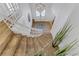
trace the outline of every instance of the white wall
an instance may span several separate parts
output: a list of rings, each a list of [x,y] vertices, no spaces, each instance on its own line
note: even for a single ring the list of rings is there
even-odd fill
[[[53,4],[52,7],[52,11],[56,16],[54,24],[54,26],[52,26],[52,28],[51,32],[54,38],[56,34],[59,30],[65,23],[68,17],[71,13],[74,7],[74,4]]]
[[[61,48],[62,48],[66,45],[73,41],[73,40],[77,40],[78,42],[79,38],[79,4],[54,4],[52,8],[54,11],[53,12],[57,15],[55,21],[54,25],[51,32],[53,33],[51,34],[55,37],[56,34],[61,27],[62,29],[63,24],[66,22],[67,18],[68,18],[70,23],[71,25],[72,23],[72,27],[73,29],[72,30],[68,35],[62,42],[59,46]],[[79,55],[79,43],[77,43],[68,53],[68,55]],[[68,17],[69,16],[69,18]]]
[[[71,41],[75,40],[79,41],[79,4],[75,4],[75,7],[73,11],[69,17],[70,23],[71,23],[73,28],[69,35],[68,34],[68,38],[67,36],[60,45],[61,49],[63,47],[70,42],[73,42]],[[79,42],[69,51],[68,55],[79,55]]]
[[[6,3],[0,3],[0,20],[1,20],[8,16],[9,12],[6,5],[4,4]]]

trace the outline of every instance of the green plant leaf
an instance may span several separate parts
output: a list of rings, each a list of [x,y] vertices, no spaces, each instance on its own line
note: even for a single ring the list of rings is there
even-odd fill
[[[66,55],[67,52],[79,41],[73,40],[75,41],[73,41],[63,48],[62,49],[58,49],[54,54],[57,56],[62,56]]]
[[[56,35],[53,41],[53,46],[55,47],[59,45],[65,37],[69,30],[70,30],[71,26],[71,24],[70,26],[68,22],[67,21],[61,30],[59,30],[59,31]]]

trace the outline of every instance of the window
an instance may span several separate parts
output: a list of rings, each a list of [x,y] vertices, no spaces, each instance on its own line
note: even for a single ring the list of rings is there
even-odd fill
[[[36,9],[36,17],[41,17],[39,18],[46,16],[46,6],[43,4],[40,3],[35,5]]]
[[[45,8],[40,14],[40,12],[36,10],[36,17],[40,17],[40,16],[44,17],[45,15]]]
[[[37,17],[40,16],[39,10],[38,12],[36,9],[36,15]]]
[[[41,16],[45,16],[45,9],[41,12]]]

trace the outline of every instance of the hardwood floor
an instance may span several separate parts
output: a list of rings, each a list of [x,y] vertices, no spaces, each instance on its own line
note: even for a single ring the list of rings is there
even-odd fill
[[[50,31],[54,22],[54,20],[52,21],[43,21],[45,20],[41,21],[35,21],[35,19],[33,19],[32,23],[32,27],[34,27],[34,28],[38,26],[36,25],[40,25],[44,27],[42,28],[45,28],[49,30]]]
[[[0,21],[0,55],[3,56],[33,56],[39,51],[41,51],[41,49],[45,49],[43,50],[42,51],[46,53],[46,55],[52,55],[52,52],[56,51],[56,49],[52,47],[50,40],[51,42],[53,38],[52,37],[51,33],[44,34],[38,37],[31,37],[23,36],[20,34],[16,34],[11,31],[6,24],[2,21],[1,23]],[[49,43],[49,45],[46,44]]]

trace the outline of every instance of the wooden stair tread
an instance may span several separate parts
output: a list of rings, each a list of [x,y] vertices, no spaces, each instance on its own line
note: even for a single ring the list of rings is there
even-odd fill
[[[47,44],[49,39],[50,39],[50,36],[47,35],[43,35],[39,37],[38,38],[39,44],[40,44],[42,48]],[[46,37],[48,36],[49,38]],[[52,39],[52,38],[51,37],[51,39]]]
[[[40,41],[40,38],[37,38],[39,44],[42,49],[43,47],[43,42]]]
[[[0,34],[1,34],[8,28],[6,26],[2,26],[4,27],[0,28]]]
[[[1,36],[0,34],[0,46],[2,43],[3,45],[6,39],[12,32],[8,29],[5,31],[4,32]]]
[[[47,36],[43,36],[39,37],[39,39],[41,43],[41,44],[46,45],[47,44],[47,40],[46,39],[48,38],[44,38]]]
[[[1,26],[0,27],[0,34],[1,34],[7,29],[9,29],[7,25],[5,23]]]
[[[34,38],[35,47],[35,51],[34,55],[38,53],[38,52],[41,48],[41,47],[37,38]]]
[[[51,44],[49,46],[44,49],[44,53],[45,52],[47,56],[52,56],[53,54],[56,50],[57,49],[53,48]]]
[[[3,53],[1,54],[4,55],[14,55],[14,53],[16,49],[20,39],[20,36],[16,35],[14,35],[10,42],[10,44],[9,42]]]
[[[1,54],[5,48],[7,44],[8,44],[12,37],[13,33],[8,34],[10,35],[6,34],[9,35],[4,39],[2,40],[4,40],[2,44],[0,46],[0,56]]]
[[[0,23],[0,56],[1,54],[4,49],[6,45],[10,40],[12,35],[13,34],[7,26],[2,20]]]
[[[15,54],[17,56],[25,56],[26,54],[26,38],[23,37],[20,42],[19,46]]]
[[[33,55],[35,51],[34,49],[34,45],[33,40],[35,40],[31,37],[28,37],[28,49],[27,47],[28,51],[28,55]],[[29,42],[30,42],[30,43],[29,44]]]
[[[49,43],[49,41],[53,39],[51,34],[45,34],[47,35],[43,36],[42,40],[44,43],[45,44]]]

